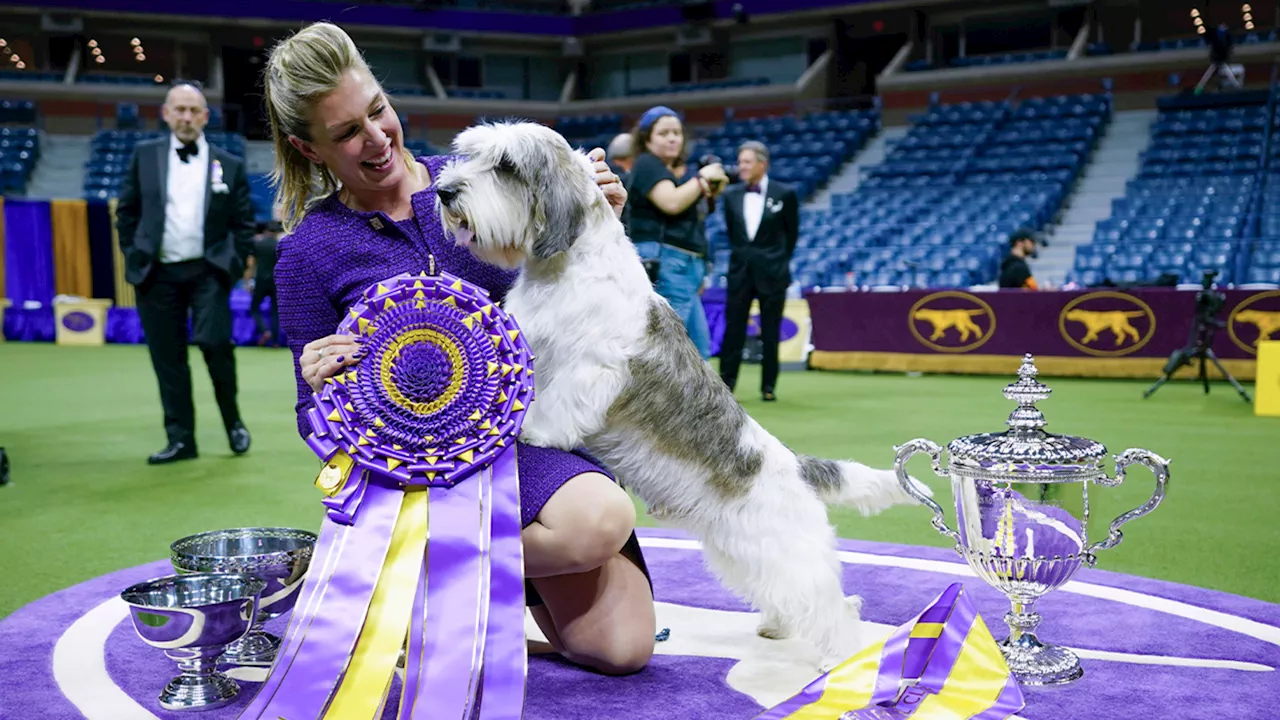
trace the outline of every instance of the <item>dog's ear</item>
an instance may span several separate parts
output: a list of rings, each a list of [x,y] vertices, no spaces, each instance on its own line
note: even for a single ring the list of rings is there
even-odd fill
[[[543,226],[532,246],[533,254],[540,259],[547,259],[570,248],[577,237],[581,234],[585,219],[585,209],[579,184],[574,181],[574,172],[581,172],[573,165],[577,159],[555,147],[549,154],[547,162],[540,164],[536,173],[535,199],[540,204]]]

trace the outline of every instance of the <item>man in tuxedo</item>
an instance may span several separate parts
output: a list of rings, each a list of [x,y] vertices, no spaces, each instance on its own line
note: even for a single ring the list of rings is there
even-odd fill
[[[760,307],[760,329],[763,348],[761,393],[764,401],[774,401],[778,372],[778,345],[786,292],[791,280],[789,266],[799,235],[799,199],[792,187],[768,177],[769,151],[764,144],[753,141],[742,144],[738,154],[738,175],[744,181],[724,191],[723,206],[731,249],[727,286],[726,326],[720,352],[720,374],[725,383],[733,390],[736,386],[752,301],[758,299]]]
[[[188,317],[192,323],[191,339],[203,352],[232,452],[240,455],[248,450],[251,438],[239,415],[229,293],[234,281],[243,275],[245,259],[250,252],[254,228],[254,214],[243,160],[210,145],[202,132],[208,120],[207,102],[198,87],[179,83],[169,90],[161,113],[172,134],[137,145],[118,200],[117,221],[119,245],[126,262],[126,279],[135,286],[139,313],[159,387],[168,445],[147,460],[150,465],[197,458],[191,376],[188,358]]]

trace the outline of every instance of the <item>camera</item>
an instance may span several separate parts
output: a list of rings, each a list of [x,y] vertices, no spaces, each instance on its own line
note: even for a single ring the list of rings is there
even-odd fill
[[[1226,295],[1214,288],[1214,279],[1220,274],[1215,270],[1205,270],[1202,277],[1202,289],[1196,294],[1196,308],[1197,314],[1207,319],[1213,319],[1225,305]]]
[[[696,164],[697,168],[701,169],[703,167],[716,164],[724,165],[723,160],[717,155],[709,153],[697,157]],[[710,182],[713,191],[718,193],[723,190],[727,182],[724,181]]]

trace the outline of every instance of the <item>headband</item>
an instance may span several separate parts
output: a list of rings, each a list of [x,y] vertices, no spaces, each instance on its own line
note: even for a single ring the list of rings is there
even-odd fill
[[[680,115],[675,111],[665,106],[655,106],[644,113],[639,121],[639,128],[642,130],[647,130],[659,119],[666,116],[673,116],[680,120]]]

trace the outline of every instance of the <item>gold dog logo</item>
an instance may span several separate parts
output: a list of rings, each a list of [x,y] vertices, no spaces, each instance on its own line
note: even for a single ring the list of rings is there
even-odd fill
[[[1280,340],[1280,291],[1267,291],[1250,296],[1236,306],[1228,318],[1227,327],[1229,336],[1238,347],[1252,355],[1256,354],[1258,344],[1268,340]]]
[[[995,330],[996,323],[994,311],[987,303],[972,294],[956,291],[943,291],[926,296],[915,303],[909,312],[908,325],[914,337],[924,345],[939,352],[959,353],[972,351],[988,341]]]
[[[1147,343],[1155,333],[1156,319],[1150,307],[1136,297],[1124,293],[1104,291],[1086,294],[1069,302],[1060,313],[1059,328],[1064,339],[1076,349],[1088,355],[1113,357],[1127,355],[1137,351]]]

